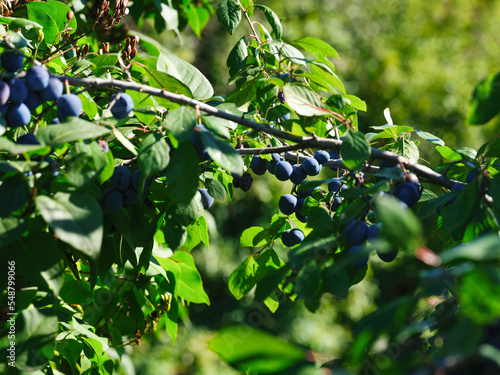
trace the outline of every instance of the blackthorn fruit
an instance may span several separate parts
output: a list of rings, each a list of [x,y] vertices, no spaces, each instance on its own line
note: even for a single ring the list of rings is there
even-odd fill
[[[0,62],[2,66],[7,72],[11,72],[12,73],[17,71],[22,68],[24,61],[24,57],[21,55],[13,52],[7,51],[8,52],[3,52],[0,56]]]
[[[263,160],[259,155],[254,155],[249,166],[256,175],[264,175],[267,169],[267,162],[264,158]]]
[[[8,84],[2,81],[0,81],[0,105],[4,105],[8,100],[10,96],[10,88]]]
[[[133,173],[132,175],[131,182],[132,186],[137,190],[139,190],[139,185],[142,173],[140,169],[136,169]],[[151,178],[147,178],[145,182],[144,191],[146,191],[150,189],[152,183],[152,179]]]
[[[330,158],[330,154],[327,151],[323,150],[319,150],[314,154],[314,158],[318,161],[319,164],[324,164],[328,162]]]
[[[305,159],[302,164],[305,173],[310,176],[314,176],[318,175],[321,170],[321,166],[318,162],[314,157],[310,157],[310,158]]]
[[[397,249],[386,252],[381,252],[378,250],[376,251],[379,258],[383,261],[388,263],[393,261],[397,256],[398,255],[398,251]]]
[[[129,168],[125,166],[118,166],[114,168],[114,170],[113,174],[109,180],[112,186],[117,189],[119,190],[123,190],[130,186],[131,182],[132,174]]]
[[[289,179],[290,178],[293,171],[293,166],[292,168],[291,164],[286,161],[282,160],[284,161],[279,161],[274,168],[274,173],[277,179],[281,181],[285,181]]]
[[[8,125],[12,127],[18,127],[26,125],[30,122],[31,118],[31,113],[28,107],[23,103],[18,104],[11,104],[8,109],[7,116]]]
[[[77,95],[73,94],[65,94],[58,99],[57,104],[57,110],[58,118],[63,121],[69,116],[73,116],[78,117],[83,108],[82,103],[80,99]]]
[[[10,102],[17,104],[19,104],[25,101],[28,95],[28,89],[26,85],[22,80],[17,78],[13,78],[7,82],[8,85],[10,90],[10,94],[9,98]]]
[[[138,191],[132,186],[128,186],[125,190],[121,191],[123,198],[124,203],[128,205],[132,205],[138,203],[139,201]]]
[[[119,190],[113,189],[109,189],[104,192],[102,202],[102,206],[104,210],[108,211],[113,212],[117,211],[121,209],[123,205],[123,198],[122,194]]]
[[[286,215],[290,215],[295,212],[296,207],[297,203],[297,197],[291,194],[285,194],[280,197],[279,204],[279,208],[282,213]]]
[[[301,183],[307,178],[307,174],[304,171],[302,167],[303,166],[293,166],[293,170],[292,174],[290,178],[291,182],[295,184],[295,185],[299,185]]]
[[[289,238],[294,245],[300,244],[300,243],[304,240],[305,236],[301,229],[295,228],[289,232]]]
[[[367,267],[369,258],[369,254],[366,252],[366,248],[362,245],[355,245],[350,248],[348,252],[348,256],[350,259],[354,267],[360,269]]]
[[[206,188],[199,188],[198,191],[200,192],[201,196],[202,202],[204,209],[208,209],[213,205],[214,201],[214,197],[211,196]]]
[[[62,96],[64,87],[62,82],[58,79],[53,77],[51,78],[50,78],[49,82],[46,88],[40,91],[40,95],[43,100],[46,101],[51,101],[56,100],[60,97]]]
[[[24,102],[26,105],[30,110],[34,110],[40,106],[43,102],[39,94],[39,92],[28,89],[28,95]]]
[[[26,145],[40,145],[40,143],[36,138],[36,136],[32,133],[28,133],[21,136],[17,139],[16,143]]]
[[[125,93],[120,93],[119,99],[115,100],[117,94],[112,96],[110,102],[113,102],[115,99],[114,103],[111,108],[111,112],[114,117],[118,119],[123,119],[129,116],[134,107],[134,103],[132,97]]]
[[[341,186],[343,190],[344,188],[345,190],[346,186],[339,178],[336,178],[328,184],[328,190],[331,191],[338,192],[341,188]]]
[[[26,73],[26,84],[31,90],[38,91],[45,89],[49,84],[50,75],[48,70],[45,66],[41,65],[35,65],[28,69]]]
[[[347,225],[345,234],[348,241],[353,245],[359,245],[363,243],[367,238],[367,231],[368,227],[365,221],[353,220]]]
[[[420,194],[417,185],[413,183],[405,182],[397,185],[394,192],[394,196],[401,200],[403,202],[410,207],[414,206],[418,202]]]
[[[292,229],[288,229],[283,232],[281,238],[282,241],[285,246],[290,247],[300,244],[304,239],[305,238],[304,234],[300,229],[296,228]]]

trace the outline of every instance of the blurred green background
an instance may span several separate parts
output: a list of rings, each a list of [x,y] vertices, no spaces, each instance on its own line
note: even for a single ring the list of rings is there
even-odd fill
[[[360,131],[367,132],[370,126],[386,124],[382,111],[389,106],[394,123],[410,125],[437,135],[453,148],[465,146],[477,148],[485,141],[498,136],[499,118],[482,127],[466,126],[468,103],[477,82],[489,74],[500,70],[500,1],[474,0],[399,1],[395,0],[291,0],[285,1],[261,1],[274,10],[282,20],[286,42],[310,35],[326,41],[339,51],[340,59],[335,61],[338,76],[345,82],[348,93],[356,95],[367,102],[368,111],[360,114]],[[159,333],[149,340],[142,340],[142,345],[127,348],[136,369],[123,365],[122,373],[153,374],[237,374],[207,349],[207,343],[215,330],[229,324],[247,324],[267,330],[287,340],[314,349],[320,362],[332,360],[349,348],[352,324],[380,304],[394,299],[413,287],[417,272],[412,259],[400,259],[392,264],[384,264],[376,259],[372,259],[368,277],[361,283],[355,286],[346,300],[324,296],[321,307],[314,315],[300,303],[284,302],[273,315],[263,306],[254,304],[250,295],[237,302],[227,289],[227,281],[234,268],[251,253],[251,248],[239,248],[239,237],[243,230],[253,225],[266,225],[278,209],[278,197],[292,188],[291,182],[280,183],[272,176],[254,176],[254,185],[247,194],[237,190],[231,204],[217,204],[205,214],[211,226],[211,249],[199,248],[192,250],[211,300],[211,306],[187,305],[189,311],[180,327],[178,341],[175,347],[166,333]],[[225,61],[230,50],[240,37],[248,33],[248,25],[242,23],[232,37],[212,18],[199,40],[190,30],[185,30],[180,37],[168,31],[156,36],[153,25],[145,21],[140,30],[160,39],[163,45],[200,69],[214,85],[216,95],[228,94]],[[438,161],[440,157],[429,147],[424,150],[423,158]],[[280,254],[286,261],[286,251]]]

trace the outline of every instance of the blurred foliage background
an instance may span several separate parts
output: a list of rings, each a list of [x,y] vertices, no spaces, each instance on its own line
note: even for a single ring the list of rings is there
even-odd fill
[[[360,114],[360,131],[367,132],[370,126],[386,124],[382,111],[389,106],[395,124],[407,124],[439,136],[451,147],[478,147],[487,140],[498,136],[499,118],[480,128],[466,125],[469,101],[474,88],[481,79],[499,70],[500,1],[474,0],[399,1],[395,0],[297,0],[281,1],[272,0],[260,2],[270,7],[282,18],[285,42],[310,35],[326,41],[339,51],[340,60],[335,61],[338,76],[345,82],[348,93],[356,95],[367,102],[368,111]],[[414,288],[417,268],[413,264],[414,260],[405,258],[388,265],[372,258],[369,274],[364,281],[354,287],[346,300],[324,297],[320,309],[313,315],[300,303],[283,303],[273,316],[264,306],[253,305],[252,294],[237,302],[227,289],[227,281],[234,268],[251,253],[251,249],[239,247],[239,237],[244,229],[253,225],[266,225],[278,209],[278,197],[291,190],[291,182],[281,183],[269,175],[254,177],[254,185],[248,193],[236,192],[230,205],[218,204],[205,214],[211,226],[211,249],[197,248],[193,252],[211,300],[211,306],[186,305],[190,317],[185,316],[176,345],[161,330],[149,341],[143,340],[141,346],[128,348],[137,374],[237,374],[206,348],[213,331],[230,324],[247,324],[267,330],[289,341],[312,348],[321,362],[332,360],[349,348],[353,324],[365,314],[374,310],[379,305],[395,299],[402,293]],[[163,45],[200,69],[214,85],[216,95],[228,94],[225,60],[233,45],[249,30],[243,23],[232,37],[212,17],[198,39],[189,28],[178,35],[169,30],[157,35],[151,19],[145,19],[140,27],[129,20],[128,26],[160,40]],[[440,155],[423,153],[423,158],[437,161]],[[124,364],[122,373],[135,373],[131,366]]]

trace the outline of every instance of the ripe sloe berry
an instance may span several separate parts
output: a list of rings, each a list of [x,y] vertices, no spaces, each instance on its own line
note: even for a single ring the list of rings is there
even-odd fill
[[[63,122],[67,117],[72,116],[78,117],[83,108],[82,103],[80,99],[77,95],[73,94],[65,94],[58,99],[57,104],[57,108],[58,118]]]
[[[48,69],[44,66],[40,65],[33,65],[26,73],[26,84],[31,90],[38,91],[45,89],[49,85],[49,81],[50,77]]]
[[[206,188],[199,188],[198,191],[200,192],[203,206],[204,209],[208,209],[213,205],[214,201],[214,197],[211,196]]]
[[[267,169],[267,162],[264,158],[263,160],[259,155],[254,155],[249,166],[256,175],[264,175]]]
[[[279,202],[279,208],[282,213],[286,215],[290,215],[295,212],[296,206],[298,201],[296,196],[295,196],[291,194],[285,194],[280,197]]]
[[[24,58],[22,55],[9,51],[5,52],[3,52],[0,56],[0,62],[2,66],[7,72],[11,72],[12,73],[17,71],[22,68],[24,62]]]
[[[305,159],[302,164],[305,173],[310,176],[316,176],[320,172],[322,167],[314,157],[310,157],[310,158]]]
[[[119,98],[115,100],[117,95],[113,95],[109,101],[114,103],[111,108],[111,112],[114,117],[118,119],[123,119],[129,116],[130,112],[134,109],[134,103],[132,97],[125,93],[120,93]]]
[[[281,181],[285,181],[289,179],[292,174],[293,170],[293,168],[290,163],[287,163],[289,162],[282,160],[284,161],[279,161],[274,168],[274,173],[277,179]]]

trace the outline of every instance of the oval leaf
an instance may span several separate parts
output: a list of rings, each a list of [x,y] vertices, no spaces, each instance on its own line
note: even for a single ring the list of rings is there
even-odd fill
[[[66,242],[92,259],[97,260],[100,254],[103,235],[103,220],[102,211],[97,201],[91,196],[85,193],[73,191],[73,193],[61,192],[56,193],[53,198],[47,196],[41,195],[36,198],[36,206],[44,219],[49,225],[61,241]]]

